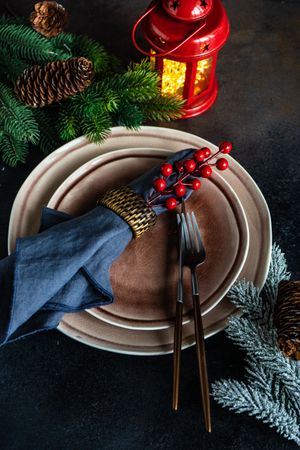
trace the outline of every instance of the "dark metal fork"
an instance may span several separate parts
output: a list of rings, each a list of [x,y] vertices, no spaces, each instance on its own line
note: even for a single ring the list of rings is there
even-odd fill
[[[196,218],[193,212],[187,214],[184,208],[181,214],[183,237],[183,243],[182,260],[184,265],[189,267],[191,271],[192,289],[194,313],[195,332],[197,356],[198,362],[203,410],[206,430],[211,433],[211,418],[210,407],[209,388],[205,350],[203,325],[202,321],[199,290],[196,272],[197,267],[205,261],[205,252]]]

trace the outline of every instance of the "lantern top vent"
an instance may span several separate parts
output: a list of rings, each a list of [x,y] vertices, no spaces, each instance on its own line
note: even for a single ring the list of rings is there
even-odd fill
[[[197,21],[204,18],[211,11],[213,0],[163,0],[162,3],[165,10],[169,15],[177,19],[190,22],[193,21]]]

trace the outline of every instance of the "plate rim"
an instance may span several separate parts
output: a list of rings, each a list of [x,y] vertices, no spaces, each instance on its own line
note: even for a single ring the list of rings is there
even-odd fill
[[[224,178],[221,174],[215,170],[213,182],[216,187],[221,190],[231,208],[238,229],[239,243],[236,256],[228,273],[222,281],[217,289],[202,305],[203,310],[202,316],[206,315],[225,297],[233,283],[237,280],[244,266],[248,255],[249,247],[249,228],[247,218],[242,204],[236,193],[229,183]],[[112,152],[101,154],[89,160],[72,173],[60,184],[51,197],[47,205],[49,208],[59,209],[63,200],[72,190],[78,184],[87,177],[95,170],[99,170],[103,166],[122,159],[144,157],[164,158],[171,152],[161,148],[143,147],[131,148],[129,147],[116,150]],[[157,320],[144,321],[140,319],[132,319],[108,312],[104,309],[95,307],[85,311],[106,323],[122,328],[136,330],[157,330],[172,327],[168,318]],[[190,310],[184,314],[183,323],[189,323],[192,319]],[[223,184],[223,190],[219,187]]]
[[[143,138],[158,135],[160,139],[170,139],[170,132],[173,138],[180,137],[180,141],[186,146],[209,145],[216,148],[215,145],[201,137],[187,132],[171,128],[142,126],[138,131],[129,130],[123,127],[113,127],[110,136],[106,139],[108,140],[112,137],[117,138],[119,133],[128,138],[131,136],[143,135]],[[262,287],[266,279],[270,262],[272,242],[272,229],[270,213],[267,203],[260,189],[257,185],[255,181],[247,171],[235,159],[235,163],[242,173],[250,182],[256,194],[257,201],[256,205],[260,204],[260,210],[264,210],[265,221],[268,225],[265,230],[265,238],[266,247],[263,255],[264,263],[264,269],[259,275],[256,273],[254,278],[258,287]],[[48,156],[44,158],[41,162],[29,175],[21,186],[16,197],[10,216],[10,225],[9,230],[11,234],[11,226],[15,211],[18,207],[18,203],[24,194],[28,185],[40,170],[47,165],[49,161],[54,160],[60,156],[64,157],[74,151],[73,146],[76,145],[79,149],[83,145],[90,144],[88,140],[84,137],[80,137],[68,143],[56,150]],[[228,319],[236,310],[229,312],[223,319],[224,323],[221,327],[217,327],[209,334],[210,336],[224,329]],[[102,148],[100,153],[105,153],[115,151],[115,149]],[[97,344],[96,348],[108,351],[113,351],[105,347]],[[159,349],[151,354],[158,355],[164,354]],[[91,345],[91,342],[84,341],[79,341],[87,345]],[[74,335],[65,333],[70,338],[75,339]],[[138,352],[144,356],[148,356],[149,353]],[[62,325],[57,328],[63,333]],[[225,304],[228,306],[228,300],[224,299]],[[133,354],[138,355],[135,351]],[[130,354],[128,351],[124,353]]]

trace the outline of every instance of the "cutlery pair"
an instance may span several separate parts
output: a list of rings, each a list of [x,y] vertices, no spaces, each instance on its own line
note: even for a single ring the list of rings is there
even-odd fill
[[[205,261],[205,252],[196,218],[193,212],[189,213],[186,212],[184,203],[183,202],[181,212],[177,215],[177,219],[179,235],[179,274],[177,295],[174,340],[173,371],[173,409],[178,411],[179,395],[180,367],[181,355],[182,329],[183,301],[183,266],[189,267],[191,272],[191,276],[193,303],[195,332],[197,358],[200,381],[203,410],[206,430],[211,433],[211,415],[210,410],[209,387],[205,352],[204,335],[201,311],[198,283],[196,272],[196,268]]]

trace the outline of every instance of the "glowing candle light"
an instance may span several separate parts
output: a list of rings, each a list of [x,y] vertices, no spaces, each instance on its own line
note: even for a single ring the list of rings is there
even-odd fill
[[[216,64],[219,50],[225,44],[229,34],[229,22],[224,8],[219,0],[155,0],[149,7],[145,13],[141,16],[133,27],[132,38],[135,46],[144,54],[151,56],[152,65],[161,73],[161,90],[163,94],[179,95],[185,102],[185,113],[183,118],[193,117],[202,113],[212,106],[217,96],[218,87],[215,75]],[[151,48],[150,52],[143,50],[136,42],[135,35],[137,27],[140,23],[144,36]]]

